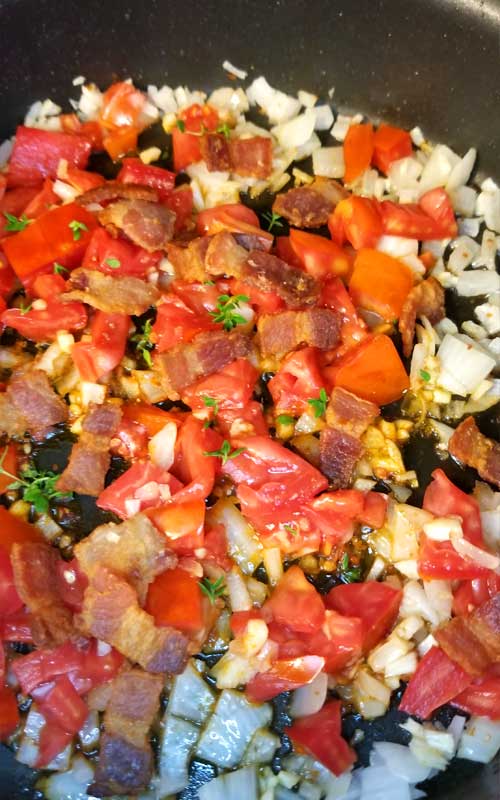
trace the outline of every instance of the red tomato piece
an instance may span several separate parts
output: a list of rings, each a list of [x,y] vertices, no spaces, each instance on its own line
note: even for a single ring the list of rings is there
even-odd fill
[[[147,509],[146,514],[156,527],[165,534],[170,548],[180,554],[191,554],[197,549],[203,547],[204,539],[205,504],[203,499],[188,499],[183,502],[171,502],[157,508]]]
[[[38,746],[38,758],[35,764],[35,768],[42,768],[50,763],[73,739],[73,734],[67,732],[55,724],[46,724],[41,728]]]
[[[372,160],[373,165],[382,172],[387,175],[391,164],[395,161],[411,155],[412,151],[412,142],[410,134],[403,129],[389,125],[381,124],[375,133],[374,138],[374,148]]]
[[[191,636],[195,635],[202,630],[204,623],[203,595],[199,585],[199,581],[185,570],[179,567],[164,572],[157,576],[149,588],[145,607],[147,612],[154,617],[157,626],[171,626]]]
[[[162,256],[161,252],[149,253],[131,242],[118,238],[114,238],[103,228],[99,228],[94,231],[85,253],[82,264],[82,268],[95,270],[115,276],[126,275],[132,275],[142,277],[157,266]]]
[[[354,522],[363,509],[363,495],[355,490],[340,490],[336,492],[324,493],[303,506],[302,512],[317,531],[321,532],[321,541],[335,545],[345,543],[351,539],[354,531]]]
[[[258,314],[269,313],[273,313],[285,307],[284,301],[275,292],[266,292],[259,289],[244,281],[232,278],[228,282],[229,293],[234,296],[241,294],[246,295],[249,299],[250,304]]]
[[[387,200],[379,203],[384,233],[389,235],[421,239],[419,240],[450,238],[456,237],[458,229],[452,205],[448,195],[444,189],[438,188],[427,193],[420,199],[419,204],[399,204]]]
[[[48,211],[52,206],[60,204],[61,200],[55,193],[53,189],[54,182],[49,178],[46,178],[44,182],[43,187],[26,206],[23,213],[25,214],[28,219],[35,219]],[[68,167],[68,169],[77,169]]]
[[[163,204],[168,208],[175,213],[176,217],[175,224],[175,233],[177,234],[184,230],[191,230],[192,226],[192,220],[194,209],[194,202],[193,193],[191,187],[186,185],[182,185],[175,189],[163,200]]]
[[[106,151],[112,160],[116,162],[125,156],[137,150],[138,144],[138,137],[140,130],[134,127],[122,127],[110,131],[103,139],[103,146]]]
[[[103,126],[112,130],[116,128],[129,127],[133,127],[141,129],[145,126],[142,123],[142,114],[146,101],[145,95],[130,83],[126,82],[117,82],[109,87],[103,96],[103,102],[100,114],[100,121]]]
[[[74,735],[80,730],[89,713],[86,703],[82,700],[67,676],[63,674],[56,678],[52,687],[47,690],[45,686],[38,689],[34,689],[32,694],[48,724],[56,725],[69,734]]]
[[[130,316],[122,314],[105,312],[97,310],[94,315],[91,325],[91,332],[92,338],[91,342],[79,342],[74,345],[72,351],[72,357],[82,380],[94,382],[109,372],[117,366],[124,356],[130,325]]]
[[[60,274],[47,274],[40,275],[34,280],[32,290],[34,295],[49,302],[66,290],[66,282]]]
[[[372,198],[368,198],[352,195],[339,203],[328,219],[328,227],[333,240],[339,245],[343,245],[346,239],[353,246],[355,250],[374,247],[383,233],[383,225],[378,201]]]
[[[157,316],[153,326],[151,339],[156,345],[156,349],[161,353],[179,344],[189,342],[200,332],[214,330],[216,326],[208,315],[200,316],[192,310],[179,298],[172,294],[164,296],[163,301],[157,308]]]
[[[186,420],[179,432],[176,444],[176,459],[171,472],[184,484],[184,488],[175,494],[175,502],[182,502],[186,500],[205,499],[211,493],[219,467],[219,459],[205,455],[205,453],[219,450],[222,443],[222,437],[212,429],[203,427],[203,423],[190,415]]]
[[[325,659],[324,671],[330,674],[335,674],[355,664],[361,656],[363,651],[363,621],[357,617],[343,615],[328,609],[325,614],[325,621],[321,629],[310,636],[303,638],[307,652],[317,654]]]
[[[56,178],[58,165],[61,159],[66,160],[69,164],[82,169],[86,167],[92,147],[91,142],[81,136],[74,136],[58,131],[49,131],[23,126],[18,126],[7,172],[7,187],[36,186],[47,177]]]
[[[46,342],[54,339],[59,331],[64,330],[72,332],[83,329],[87,322],[87,315],[84,304],[79,302],[62,303],[57,300],[46,300],[46,309],[32,309],[26,312],[14,308],[8,309],[2,313],[1,318],[3,325],[13,328],[28,339],[39,342]]]
[[[496,674],[494,670],[490,669],[485,675],[475,680],[463,691],[451,700],[451,704],[472,715],[486,716],[494,720],[500,720],[500,675]]]
[[[405,390],[409,389],[409,378],[397,351],[391,339],[383,333],[368,337],[346,353],[329,373],[335,386],[339,386],[348,390],[365,400],[369,400],[378,405],[384,405],[399,399]]]
[[[21,186],[4,192],[0,200],[0,239],[11,234],[5,230],[7,223],[7,219],[5,214],[11,214],[17,217],[21,216],[25,209],[39,194],[42,189],[42,184],[38,183],[38,185],[33,187]]]
[[[96,502],[99,507],[105,510],[111,511],[122,519],[127,519],[145,508],[157,506],[166,497],[162,497],[162,487],[165,487],[164,494],[168,498],[170,493],[171,476],[165,471],[149,462],[136,462],[124,473],[103,490]],[[144,487],[148,488],[147,492],[143,491]]]
[[[175,185],[175,173],[163,168],[144,164],[139,158],[125,158],[122,162],[122,167],[117,176],[117,180],[124,183],[131,183],[150,187],[154,189],[158,192],[159,198],[163,201],[170,197],[172,191]]]
[[[123,418],[129,421],[139,424],[145,428],[150,438],[163,429],[168,422],[174,422],[179,428],[182,423],[182,417],[174,413],[165,411],[157,406],[152,405],[142,402],[136,402],[123,405]]]
[[[432,474],[432,479],[425,492],[423,503],[424,509],[439,517],[450,516],[457,516],[461,518],[464,536],[471,542],[477,546],[483,546],[483,540],[480,513],[478,504],[474,497],[462,491],[450,481],[442,469],[437,469]]]
[[[288,412],[297,416],[310,409],[309,399],[318,397],[321,390],[325,388],[325,382],[320,370],[319,357],[319,351],[312,347],[306,347],[289,354],[284,358],[278,370],[268,385],[277,413]]]
[[[351,262],[345,251],[334,241],[318,235],[291,228],[289,237],[291,246],[306,272],[316,278],[321,279],[332,275],[345,276],[351,272]]]
[[[439,187],[429,191],[422,195],[419,201],[419,206],[434,222],[439,232],[446,232],[444,236],[456,237],[457,229],[457,224],[452,204],[448,194],[443,188]]]
[[[0,641],[11,642],[32,643],[31,617],[25,608],[4,618],[0,617]]]
[[[246,684],[245,693],[250,702],[265,702],[285,691],[290,691],[311,683],[320,673],[324,665],[324,658],[314,655],[290,659],[276,660],[268,671],[259,673]]]
[[[470,559],[464,557],[458,553],[450,542],[436,542],[421,532],[419,542],[418,571],[421,578],[430,580],[435,579],[453,580],[458,579],[462,580],[469,579],[482,578],[488,576],[489,570],[479,565]]]
[[[256,401],[251,401],[242,407],[221,408],[217,417],[218,430],[226,437],[230,437],[233,423],[239,421],[241,430],[240,436],[252,435],[267,436],[270,432],[262,410],[260,403]]]
[[[370,165],[372,159],[374,148],[374,137],[373,126],[369,123],[363,124],[354,124],[349,127],[344,142],[343,147],[345,167],[344,182],[347,184],[353,183]]]
[[[191,133],[213,132],[219,123],[219,116],[216,110],[208,104],[201,105],[195,103],[188,107],[181,110],[178,117],[184,122],[185,130]]]
[[[225,204],[201,211],[197,217],[197,230],[200,235],[212,235],[224,231],[235,233],[246,234],[258,237],[259,241],[268,251],[271,247],[273,242],[273,235],[259,227],[259,220],[256,213],[241,203],[236,204]]]
[[[176,172],[183,171],[185,167],[202,159],[200,145],[200,136],[195,134],[199,134],[204,131],[214,131],[218,125],[219,119],[217,111],[208,105],[194,104],[180,112],[179,117],[182,128],[178,126],[172,130],[172,140],[174,168]]]
[[[17,449],[15,443],[10,443],[4,448],[3,453],[2,465],[5,471],[17,476]],[[7,475],[2,473],[0,476],[0,494],[4,493],[8,488],[8,487],[13,481],[13,479]]]
[[[23,606],[23,602],[18,594],[15,586],[13,572],[9,555],[3,548],[0,548],[0,607],[2,616],[7,616],[20,610]]]
[[[306,751],[336,775],[340,775],[352,766],[356,759],[356,755],[342,737],[340,732],[341,724],[341,702],[337,700],[329,700],[319,712],[294,721],[293,725],[285,730],[293,743]]]
[[[291,243],[290,236],[277,236],[275,242],[275,255],[287,263],[300,269],[303,269],[303,262],[297,255]]]
[[[500,592],[500,576],[491,570],[488,575],[483,578],[462,581],[454,593],[453,606],[453,613],[458,616],[466,616],[477,607],[486,602],[498,592]]]
[[[67,165],[59,170],[59,178],[68,184],[81,194],[105,183],[105,179],[100,174],[79,169],[71,165]]]
[[[321,597],[312,584],[307,581],[303,572],[298,566],[292,566],[284,574],[266,604],[266,609],[270,610],[275,621],[299,633],[312,633],[321,626],[325,618],[325,607]]]
[[[349,281],[349,293],[356,307],[375,312],[385,320],[389,322],[399,318],[404,304],[414,284],[413,273],[411,269],[401,261],[377,250],[363,249],[358,252],[354,265],[354,269]]]
[[[102,129],[98,122],[95,121],[81,122],[76,114],[61,114],[60,119],[62,128],[65,133],[82,136],[91,142],[94,151],[102,150]]]
[[[188,166],[201,160],[200,137],[189,133],[183,132],[177,128],[173,128],[171,135],[172,137],[173,159],[174,168],[176,172],[181,172]]]
[[[438,647],[432,647],[424,656],[419,663],[416,671],[411,678],[404,693],[399,707],[401,711],[427,719],[433,711],[453,699],[467,688],[471,682],[471,676],[452,660]]]
[[[82,652],[72,643],[68,642],[54,649],[40,649],[16,659],[13,663],[13,671],[25,694],[29,694],[37,687],[53,680],[58,676],[82,670],[83,660]]]
[[[12,689],[5,686],[0,688],[0,741],[4,741],[14,733],[20,721],[20,717],[16,697]]]
[[[195,411],[207,410],[207,418],[211,418],[210,408],[205,405],[204,398],[210,398],[216,401],[218,409],[237,408],[241,409],[248,404],[252,397],[255,384],[259,376],[257,369],[246,358],[240,358],[231,363],[218,372],[200,380],[193,384],[184,391],[182,397],[183,401]]]
[[[182,281],[175,281],[170,284],[170,288],[174,294],[178,296],[186,305],[203,319],[212,322],[212,318],[206,313],[214,310],[217,306],[219,295],[222,293],[217,285],[198,283],[190,283]]]
[[[39,542],[44,540],[40,531],[34,526],[15,516],[2,506],[0,506],[0,548],[10,554],[12,547],[14,543],[35,542]]]
[[[387,510],[387,496],[381,493],[370,491],[365,494],[364,501],[364,506],[362,512],[358,515],[358,519],[361,523],[366,525],[373,529],[377,529],[383,526]]]
[[[0,249],[0,298],[7,299],[14,291],[17,281],[17,277],[16,275],[10,266],[4,253]],[[0,220],[0,229],[1,227],[1,218]],[[0,232],[0,239],[1,237],[1,230]]]
[[[338,278],[330,278],[324,282],[320,299],[320,305],[338,311],[342,318],[342,322],[340,332],[341,346],[336,349],[339,358],[349,350],[368,337],[368,333],[366,323],[359,317],[350,297],[342,281]]]
[[[56,564],[56,571],[55,580],[57,584],[57,590],[59,595],[65,604],[69,606],[73,611],[77,612],[81,611],[84,593],[89,581],[86,576],[79,567],[78,560],[74,558],[67,562],[60,559]]]
[[[326,606],[346,616],[353,616],[361,619],[363,627],[363,651],[368,653],[385,636],[396,620],[403,593],[386,584],[372,581],[367,582],[339,585],[330,590],[326,598]]]

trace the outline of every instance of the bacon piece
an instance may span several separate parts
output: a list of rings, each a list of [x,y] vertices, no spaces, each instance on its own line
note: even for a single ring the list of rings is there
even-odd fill
[[[484,648],[487,652],[491,662],[496,663],[500,662],[500,592],[497,592],[494,596],[480,606],[467,617],[468,624]]]
[[[206,253],[205,260],[205,265],[206,271],[209,275],[218,276],[225,275],[229,277],[241,278],[245,271],[245,267],[249,254],[247,250],[237,243],[233,235],[227,232],[222,232],[211,237]]]
[[[163,680],[161,676],[154,676],[137,669],[121,673],[113,679],[110,697],[104,716],[104,733],[101,739],[99,758],[94,781],[88,792],[98,797],[116,794],[135,794],[147,788],[152,776],[153,766],[153,753],[148,737],[149,731],[159,708],[160,693],[163,687]]]
[[[221,331],[199,333],[190,343],[180,344],[157,357],[162,373],[162,383],[169,399],[175,400],[180,398],[179,392],[199,379],[217,372],[225,366],[238,358],[249,356],[252,348],[250,336],[235,331],[228,333]]]
[[[499,592],[466,617],[455,617],[434,633],[435,637],[446,654],[470,674],[476,676],[481,675],[491,664],[500,662],[500,594]]]
[[[181,632],[167,626],[156,628],[152,617],[143,610],[138,604],[136,592],[127,581],[104,567],[100,566],[92,571],[91,578],[85,592],[82,610],[78,620],[82,632],[107,642],[113,646],[131,661],[137,663],[146,670],[153,673],[166,672],[181,673],[187,661],[188,640]]]
[[[271,355],[282,356],[303,344],[309,345],[324,350],[332,348],[338,341],[340,326],[340,319],[337,312],[328,309],[315,308],[302,311],[286,311],[275,314],[262,314],[257,323],[261,352],[265,355]]]
[[[133,200],[140,200],[152,202],[158,202],[159,198],[158,192],[154,189],[150,187],[117,181],[107,181],[106,183],[91,189],[85,192],[76,198],[75,202],[81,205],[100,204],[120,199]]]
[[[362,399],[343,388],[335,387],[331,395],[326,412],[326,421],[329,426],[349,434],[355,438],[359,439],[373,421],[379,414],[379,408],[374,403]]]
[[[208,171],[231,171],[231,157],[227,138],[222,134],[210,133],[200,137],[200,150],[203,159],[206,163]]]
[[[407,296],[402,309],[399,321],[399,328],[402,338],[404,355],[408,357],[411,355],[417,317],[426,316],[433,326],[445,316],[445,302],[444,289],[435,278],[431,276],[414,287]]]
[[[2,392],[0,395],[0,433],[5,435],[9,438],[13,438],[22,437],[28,428],[28,424],[26,419],[20,410],[9,399],[6,393]]]
[[[87,537],[77,544],[74,551],[81,569],[90,577],[95,569],[102,566],[125,578],[136,589],[141,605],[145,600],[148,586],[157,575],[176,566],[177,558],[166,546],[165,536],[157,531],[148,518],[139,514],[119,524],[110,523],[99,526]]]
[[[57,482],[57,489],[66,492],[72,492],[97,497],[104,489],[105,477],[110,465],[111,458],[109,450],[111,439],[118,428],[121,418],[121,411],[120,406],[110,403],[99,405],[91,404],[88,412],[82,424],[82,432],[77,443],[73,445],[68,465],[63,472]]]
[[[58,562],[60,558],[58,552],[48,544],[41,542],[14,543],[11,553],[11,560],[14,576],[14,581],[17,592],[33,616],[31,623],[33,640],[37,646],[47,647],[62,644],[73,634],[73,622],[71,610],[63,603],[58,593],[54,579]]]
[[[119,313],[139,316],[156,303],[160,296],[158,290],[147,282],[132,276],[111,276],[98,271],[79,268],[72,272],[68,281],[69,291],[59,297],[64,303],[77,299],[103,311],[113,313]]]
[[[500,444],[482,434],[478,428],[473,417],[469,416],[457,427],[449,441],[449,453],[459,461],[477,470],[481,478],[494,484],[500,488]]]
[[[309,185],[292,189],[282,194],[278,194],[274,201],[272,210],[289,221],[293,226],[309,228],[316,228],[326,224],[329,216],[333,211],[336,205],[349,194],[342,185],[333,180],[322,178],[318,178]]]
[[[174,268],[176,277],[179,279],[190,282],[201,282],[206,280],[205,260],[207,251],[210,244],[210,237],[200,237],[194,239],[186,245],[181,245],[177,243],[169,243],[167,246],[167,255]]]
[[[55,425],[66,421],[68,417],[68,408],[64,401],[54,391],[45,372],[35,369],[27,369],[12,376],[7,386],[6,395],[7,399],[10,403],[25,420],[27,429],[36,438],[43,438],[51,429]],[[15,419],[12,414],[11,419]],[[21,421],[17,427],[21,426]]]
[[[245,233],[233,232],[232,235],[237,243],[243,247],[248,251],[261,250],[268,253],[272,248],[273,244],[273,236],[263,236],[256,233]]]
[[[332,428],[324,428],[320,434],[320,468],[322,473],[328,477],[334,489],[346,488],[350,485],[355,464],[363,454],[363,447],[359,439],[345,432]]]
[[[229,152],[231,168],[234,173],[246,177],[252,177],[261,179],[265,179],[269,177],[272,171],[273,150],[271,137],[256,136],[248,138],[235,138],[229,140]]]
[[[320,288],[316,279],[298,268],[291,266],[277,257],[259,250],[253,250],[249,255],[245,272],[243,278],[246,282],[257,287],[261,291],[277,293],[290,308],[299,308],[315,303],[319,297]]]
[[[106,227],[110,226],[112,232],[119,228],[131,241],[149,252],[165,249],[167,244],[173,238],[176,214],[161,204],[138,199],[136,200],[119,200],[110,204],[104,209],[98,213],[99,222]]]

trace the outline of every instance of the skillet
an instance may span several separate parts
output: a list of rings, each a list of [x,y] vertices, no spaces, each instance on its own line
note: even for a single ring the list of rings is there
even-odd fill
[[[357,111],[408,127],[419,124],[431,139],[443,141],[462,153],[471,145],[479,147],[479,172],[500,179],[500,0],[315,0],[311,4],[302,0],[218,0],[212,3],[195,0],[128,0],[118,3],[91,0],[0,0],[0,140],[11,134],[32,101],[49,96],[64,105],[72,92],[71,79],[80,73],[104,87],[117,79],[132,76],[138,85],[185,84],[210,90],[225,80],[221,65],[225,58],[250,71],[251,78],[263,73],[273,85],[292,93],[301,87],[322,95],[335,86],[334,106],[344,111]],[[500,794],[499,759],[484,768],[470,762],[456,762],[428,786],[428,794],[437,800],[460,799],[497,800]],[[33,772],[14,761],[7,749],[0,748],[0,800],[37,797],[31,789]],[[395,722],[390,713],[387,718],[370,724],[366,738],[389,738]],[[427,452],[415,454],[423,477],[433,469]],[[498,413],[486,422],[498,429]]]

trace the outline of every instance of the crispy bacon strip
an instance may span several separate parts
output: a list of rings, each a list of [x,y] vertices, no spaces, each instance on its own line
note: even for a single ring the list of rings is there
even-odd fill
[[[0,394],[0,433],[5,435],[9,438],[15,438],[22,437],[28,428],[28,423],[24,415],[14,404],[8,397],[5,391]]]
[[[227,138],[222,134],[210,133],[200,137],[200,150],[203,159],[206,163],[208,171],[231,171],[231,158]]]
[[[457,427],[449,441],[449,453],[456,459],[477,470],[481,478],[500,487],[500,444],[482,434],[478,428],[473,417],[469,416]]]
[[[318,177],[313,183],[307,186],[292,189],[277,195],[273,204],[272,210],[279,215],[285,217],[293,226],[309,228],[316,228],[326,224],[329,216],[340,201],[349,195],[342,185],[333,180]]]
[[[152,202],[158,202],[159,196],[156,190],[150,187],[117,181],[108,181],[103,184],[87,191],[77,197],[76,202],[81,205],[100,204],[120,199],[133,200],[142,200]]]
[[[229,140],[229,153],[231,166],[234,173],[246,177],[265,179],[271,175],[272,170],[273,150],[271,137],[257,136],[246,138],[233,138]]]
[[[64,303],[77,299],[105,312],[138,315],[142,314],[159,299],[160,295],[157,289],[147,282],[132,276],[110,276],[95,270],[90,270],[79,268],[72,272],[68,282],[70,290],[59,297]]]
[[[162,374],[162,382],[169,399],[179,399],[179,392],[199,379],[217,372],[225,366],[238,358],[245,357],[249,354],[252,348],[250,337],[235,331],[228,333],[221,331],[199,333],[189,344],[181,344],[158,356],[158,360]]]
[[[164,672],[180,673],[184,668],[187,658],[188,641],[182,633],[168,626],[157,628],[152,617],[139,606],[136,592],[126,580],[103,566],[99,566],[92,570],[90,581],[85,591],[82,610],[78,620],[82,632],[107,642],[121,652],[125,657],[138,664],[149,672],[157,673]]]
[[[98,214],[99,221],[106,227],[110,226],[112,231],[120,230],[133,242],[149,252],[165,249],[168,243],[173,237],[176,216],[174,212],[168,209],[163,205],[145,200],[133,199],[135,200],[120,200],[111,203]]]
[[[332,488],[336,489],[345,488],[350,485],[355,464],[363,454],[363,447],[359,439],[343,431],[327,427],[320,432],[320,471],[329,478]]]
[[[206,251],[205,260],[205,267],[208,275],[215,276],[225,275],[230,277],[241,278],[244,274],[249,253],[244,247],[238,244],[235,238],[231,233],[226,232],[222,232],[215,235],[211,238]]]
[[[14,581],[17,592],[33,616],[31,623],[33,639],[38,647],[49,647],[61,644],[71,637],[74,632],[72,612],[62,601],[57,591],[54,579],[56,572],[56,565],[60,557],[56,550],[44,542],[26,542],[14,544],[11,553],[11,560],[14,576]]]
[[[417,317],[426,316],[433,326],[445,316],[444,289],[435,278],[431,276],[413,287],[404,303],[399,321],[399,328],[402,338],[404,356],[410,357],[412,349]]]
[[[275,355],[280,357],[304,344],[327,350],[333,347],[338,341],[340,326],[340,319],[338,313],[329,309],[313,308],[305,311],[286,311],[275,314],[264,314],[260,316],[257,326],[259,335],[260,347],[264,355]]]
[[[203,282],[206,278],[206,272],[205,263],[207,251],[210,244],[210,237],[200,237],[194,239],[186,245],[175,243],[169,243],[167,246],[167,252],[168,258],[174,268],[176,277],[179,279],[190,282]]]
[[[119,524],[110,523],[96,527],[91,534],[76,545],[74,551],[80,567],[90,578],[94,570],[101,566],[109,569],[126,579],[136,590],[141,604],[145,601],[148,586],[157,575],[176,566],[177,558],[166,546],[166,540],[143,514],[139,514]]]
[[[374,403],[361,399],[354,394],[343,388],[335,387],[332,393],[326,412],[326,421],[329,426],[337,429],[359,439],[373,421],[379,414],[379,408]]]
[[[101,405],[92,404],[82,424],[82,432],[77,443],[73,446],[68,464],[58,480],[57,485],[58,490],[68,492],[75,492],[96,497],[103,491],[106,474],[109,468],[111,458],[109,450],[111,439],[118,428],[121,418],[121,410],[119,406],[111,403]]]
[[[68,407],[56,393],[52,387],[45,372],[35,369],[27,369],[12,376],[8,384],[6,392],[6,399],[19,415],[18,429],[22,427],[21,418],[25,419],[25,429],[30,431],[35,438],[43,438],[51,429],[55,425],[66,421],[68,417]],[[9,412],[7,419],[15,420],[15,415]]]
[[[498,593],[476,609],[466,617],[455,617],[435,632],[435,637],[446,654],[467,672],[475,676],[479,676],[492,664],[500,662],[500,593]]]
[[[153,752],[147,736],[158,710],[160,695],[164,682],[161,676],[155,676],[138,669],[133,669],[121,673],[113,679],[110,696],[104,716],[104,734],[101,739],[99,759],[95,775],[95,780],[88,792],[99,797],[117,794],[135,794],[147,787],[152,776],[153,766]]]
[[[313,304],[318,300],[320,288],[316,279],[301,270],[288,264],[275,256],[260,250],[254,250],[249,254],[245,271],[242,277],[248,284],[256,286],[259,290],[277,293],[286,303],[290,308],[299,308]]]

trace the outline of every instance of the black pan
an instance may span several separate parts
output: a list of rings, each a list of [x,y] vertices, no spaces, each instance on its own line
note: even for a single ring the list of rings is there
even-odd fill
[[[73,91],[71,79],[80,73],[104,87],[117,78],[132,77],[140,85],[169,83],[210,89],[226,80],[221,66],[225,58],[250,71],[250,77],[265,74],[271,84],[288,91],[304,88],[322,95],[335,86],[334,103],[341,110],[356,110],[410,127],[419,123],[430,138],[448,143],[460,152],[472,145],[479,147],[481,172],[500,179],[500,0],[276,0],[270,3],[263,0],[184,0],[179,3],[157,0],[0,0],[0,140],[11,133],[32,101],[49,96],[64,105]],[[455,762],[451,769],[429,785],[429,795],[439,800],[497,800],[500,796],[499,760],[483,768],[469,762]],[[30,788],[34,774],[13,760],[7,749],[0,749],[0,800],[37,797]],[[367,738],[390,738],[395,723],[390,718],[369,727]]]

